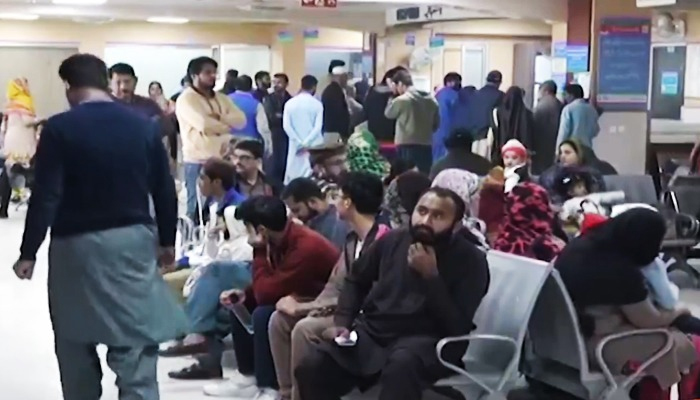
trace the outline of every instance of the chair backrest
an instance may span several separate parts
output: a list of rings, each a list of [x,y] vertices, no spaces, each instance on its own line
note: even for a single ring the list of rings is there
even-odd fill
[[[515,340],[520,350],[527,330],[528,322],[538,296],[552,268],[549,264],[541,261],[492,250],[487,253],[490,275],[490,285],[488,291],[476,313],[474,322],[477,326],[475,334],[488,334],[501,335]],[[489,340],[478,340],[470,343],[467,353],[466,358],[472,360],[483,361],[490,365],[500,366],[505,368],[512,359],[513,353],[512,347],[506,343]]]
[[[656,190],[652,176],[648,175],[606,175],[603,177],[607,191],[625,191],[625,201],[632,203],[642,203],[654,205],[659,204],[659,197]]]
[[[536,359],[556,362],[580,371],[582,378],[590,373],[588,359],[584,339],[581,332],[576,312],[572,301],[557,270],[553,270],[546,281],[537,301],[530,319],[528,331],[532,354]]]
[[[668,188],[674,208],[678,212],[690,215],[696,217],[700,216],[700,176],[677,176]]]

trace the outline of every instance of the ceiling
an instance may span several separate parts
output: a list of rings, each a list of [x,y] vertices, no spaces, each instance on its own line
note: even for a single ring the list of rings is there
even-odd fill
[[[43,19],[66,19],[87,23],[106,23],[115,20],[144,20],[150,17],[180,17],[199,22],[268,22],[272,23],[287,22],[360,30],[381,31],[386,27],[388,18],[397,8],[424,5],[441,5],[460,10],[459,18],[528,18],[558,20],[566,15],[566,0],[420,0],[410,3],[406,0],[339,0],[336,9],[304,8],[300,5],[301,0],[111,0],[101,5],[54,5],[51,0],[0,0],[0,14],[38,15]]]

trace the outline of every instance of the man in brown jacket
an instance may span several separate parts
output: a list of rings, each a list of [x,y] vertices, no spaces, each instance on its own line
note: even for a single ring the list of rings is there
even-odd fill
[[[269,338],[282,400],[301,400],[295,386],[293,375],[294,368],[303,357],[314,340],[318,341],[325,329],[333,326],[332,314],[336,305],[347,272],[352,264],[373,241],[389,230],[388,226],[378,224],[375,219],[380,209],[383,196],[383,186],[379,178],[367,173],[353,172],[345,175],[340,186],[340,200],[337,206],[340,217],[348,222],[352,230],[348,235],[342,254],[333,270],[325,287],[315,300],[304,303],[292,296],[283,297],[276,305],[277,310],[272,316],[270,322]]]

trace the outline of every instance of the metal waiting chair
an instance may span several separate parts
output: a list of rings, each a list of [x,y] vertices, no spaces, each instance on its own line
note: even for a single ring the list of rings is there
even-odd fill
[[[454,376],[438,381],[435,386],[439,388],[451,387],[470,399],[505,400],[508,392],[514,388],[519,377],[518,367],[529,320],[540,292],[552,269],[551,265],[540,261],[491,250],[487,253],[490,275],[490,284],[488,292],[477,311],[474,321],[477,327],[471,334],[459,337],[445,338],[439,341],[436,350],[442,364],[446,367],[455,372]],[[450,343],[469,341],[469,346],[464,358],[464,368],[445,361],[441,356],[442,349]]]
[[[600,369],[590,365],[587,350],[573,303],[557,271],[553,270],[547,280],[539,296],[530,320],[528,332],[529,343],[528,350],[523,357],[521,372],[532,381],[544,384],[584,400],[630,400],[629,391],[645,374],[646,369],[654,362],[672,350],[673,342],[669,331],[665,329],[643,329],[611,335],[602,340],[596,349],[595,356]],[[619,339],[636,335],[663,335],[666,339],[666,344],[650,358],[646,360],[631,375],[619,375],[612,372],[606,365],[603,359],[603,352],[607,344]]]

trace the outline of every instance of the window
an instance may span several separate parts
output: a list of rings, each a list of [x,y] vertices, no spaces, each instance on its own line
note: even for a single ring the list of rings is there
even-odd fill
[[[487,72],[486,57],[486,46],[481,44],[470,44],[462,46],[462,86],[474,86],[478,88],[484,84]]]

